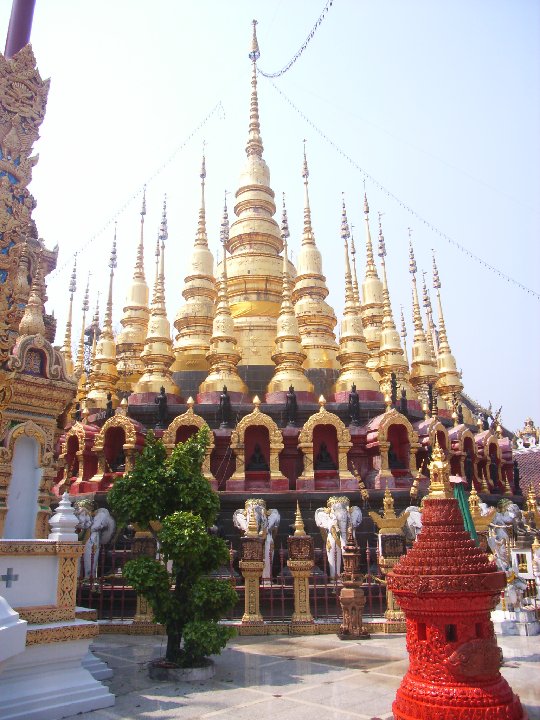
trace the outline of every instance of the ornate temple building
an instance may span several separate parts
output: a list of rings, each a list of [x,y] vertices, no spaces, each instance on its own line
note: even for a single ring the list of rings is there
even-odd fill
[[[510,495],[515,492],[512,447],[497,417],[473,416],[478,409],[465,394],[443,315],[442,278],[433,258],[433,286],[436,292],[437,323],[427,287],[417,288],[415,251],[409,246],[414,334],[410,360],[396,322],[385,264],[392,261],[379,218],[375,243],[368,198],[364,197],[365,242],[359,267],[344,203],[341,228],[344,310],[340,323],[327,301],[328,287],[311,217],[308,160],[305,154],[301,177],[304,187],[304,227],[296,268],[289,259],[287,211],[283,203],[280,222],[263,147],[257,85],[258,44],[254,24],[251,51],[251,87],[247,143],[231,220],[225,204],[221,228],[222,258],[217,264],[209,247],[206,222],[204,157],[201,172],[201,198],[196,232],[182,292],[183,306],[168,309],[164,300],[167,277],[167,205],[164,201],[152,279],[144,274],[146,197],[141,206],[140,234],[133,246],[133,277],[120,317],[121,331],[114,335],[116,239],[111,250],[107,287],[98,288],[106,299],[103,321],[97,310],[91,320],[89,289],[84,294],[81,325],[74,319],[75,267],[69,289],[69,315],[61,348],[53,348],[55,321],[44,313],[46,275],[55,266],[57,250],[47,251],[30,216],[35,203],[27,189],[35,159],[31,153],[45,109],[48,83],[41,80],[29,45],[9,60],[0,58],[1,105],[0,128],[0,237],[1,367],[0,530],[8,536],[18,519],[10,518],[10,497],[32,461],[35,475],[28,502],[36,536],[42,536],[53,493],[104,495],[120,474],[130,469],[150,427],[163,439],[168,451],[207,424],[213,432],[204,467],[205,476],[221,494],[224,512],[241,497],[278,493],[286,507],[293,507],[299,492],[311,496],[395,488],[407,500],[425,491],[435,438],[450,462],[452,473],[462,475],[477,492]],[[18,447],[34,453],[33,461]]]

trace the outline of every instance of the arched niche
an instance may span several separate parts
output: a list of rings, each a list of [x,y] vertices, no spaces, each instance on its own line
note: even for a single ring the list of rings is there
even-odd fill
[[[420,445],[416,453],[416,467],[425,477],[429,476],[428,466],[431,459],[432,450],[436,442],[443,451],[445,457],[448,458],[450,454],[450,443],[448,431],[444,425],[435,417],[428,417],[423,420],[414,423],[413,428],[417,434]]]
[[[135,454],[141,450],[144,445],[144,428],[137,422],[123,415],[116,414],[105,422],[100,431],[96,436],[93,447],[93,451],[98,457],[98,468],[96,473],[89,482],[100,483],[107,474],[110,478],[117,472],[128,472],[133,468]]]
[[[90,479],[96,474],[98,466],[98,459],[93,450],[94,442],[101,429],[97,426],[92,424],[87,425],[80,422],[75,422],[60,439],[60,453],[58,459],[59,470],[53,491],[60,496],[66,489],[73,494],[78,494],[81,483]]]
[[[478,460],[477,467],[478,477],[480,484],[480,491],[486,493],[490,492],[490,488],[493,484],[490,475],[490,466],[492,459],[489,448],[491,444],[496,447],[498,452],[500,453],[498,446],[497,437],[490,428],[476,434],[475,438]]]
[[[304,457],[304,469],[297,482],[297,488],[322,490],[339,488],[352,489],[356,482],[348,467],[347,454],[352,445],[350,432],[338,416],[328,411],[322,404],[319,411],[308,418],[301,431],[298,438],[298,446]],[[328,454],[335,464],[335,470],[321,467],[321,451],[323,443],[327,446],[324,455]],[[329,482],[334,478],[334,483]]]
[[[501,454],[501,477],[504,488],[504,493],[507,495],[511,495],[516,490],[513,488],[514,482],[514,467],[513,463],[514,459],[513,455],[512,444],[508,437],[503,436],[498,439],[498,443]]]
[[[3,537],[7,539],[20,539],[27,538],[32,539],[36,537],[36,526],[39,508],[38,501],[42,471],[40,463],[41,446],[35,436],[20,434],[14,441],[11,466],[11,478],[7,498],[7,510],[4,527]]]
[[[416,466],[416,454],[420,447],[418,436],[408,419],[394,408],[390,408],[385,413],[374,418],[366,425],[367,433],[366,449],[373,451],[380,456],[379,462],[380,466],[374,481],[374,487],[378,489],[386,487],[408,487],[410,477],[417,478],[423,477]]]
[[[279,428],[271,417],[261,412],[257,404],[252,413],[245,416],[238,424],[231,434],[230,445],[236,460],[235,471],[227,483],[227,489],[238,488],[262,490],[266,488],[272,490],[284,490],[288,488],[288,483],[279,469],[279,455],[284,446],[282,434]],[[267,459],[269,467],[266,482],[261,478],[249,477],[249,473],[254,471],[247,471],[246,467],[255,449],[255,444],[260,440],[268,449],[268,455]],[[254,483],[252,487],[249,486],[250,481]],[[247,455],[251,449],[251,455]],[[268,444],[266,445],[266,436]]]
[[[175,417],[163,434],[162,439],[169,456],[178,442],[184,442],[196,433],[203,427],[208,426],[205,420],[194,412],[192,407],[189,407],[186,412]],[[210,468],[210,459],[212,451],[215,445],[213,433],[210,430],[210,440],[203,463],[202,470],[204,475],[214,488],[216,482]]]

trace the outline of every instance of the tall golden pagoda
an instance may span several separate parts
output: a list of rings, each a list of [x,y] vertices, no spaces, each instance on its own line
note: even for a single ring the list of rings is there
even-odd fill
[[[162,218],[158,240],[159,248],[159,254],[157,258],[156,276],[146,338],[141,357],[145,368],[142,375],[134,387],[134,394],[151,393],[159,394],[162,386],[167,394],[179,398],[180,390],[172,378],[171,367],[174,359],[169,321],[167,317],[165,297],[165,242],[168,237],[167,222],[167,207],[165,198],[163,205]],[[130,403],[136,398],[130,399]]]
[[[144,371],[144,364],[141,357],[147,335],[149,315],[149,289],[146,281],[144,267],[144,221],[146,213],[146,186],[143,191],[141,213],[140,232],[133,278],[128,290],[121,320],[122,329],[117,337],[116,351],[117,357],[117,367],[119,378],[117,389],[121,391],[130,392],[140,378]]]
[[[85,367],[85,341],[86,315],[89,309],[89,275],[88,277],[82,307],[82,316],[81,331],[78,346],[76,360],[74,366],[74,373],[78,380],[76,402],[81,402],[86,396],[88,379]]]
[[[341,329],[340,348],[337,358],[341,366],[341,370],[334,387],[334,391],[337,400],[344,401],[351,389],[351,385],[355,384],[361,399],[370,400],[383,400],[377,382],[369,373],[366,363],[369,358],[369,351],[365,340],[361,316],[358,311],[357,301],[355,297],[349,258],[348,240],[350,236],[350,232],[346,212],[345,201],[343,201],[342,210],[341,237],[344,243],[345,261],[345,302]],[[338,393],[343,393],[345,397],[337,398]]]
[[[74,265],[70,279],[69,290],[70,296],[68,310],[68,315],[63,346],[61,347],[60,352],[64,359],[66,367],[66,373],[69,377],[74,374],[74,366],[72,350],[72,322],[73,300],[74,294],[76,290],[76,273],[77,267],[76,254],[75,256]]]
[[[248,139],[246,147],[247,160],[240,177],[240,186],[235,195],[236,199],[234,210],[236,217],[230,228],[226,249],[230,254],[227,271],[228,283],[227,293],[234,325],[234,334],[242,353],[239,366],[267,366],[270,373],[273,365],[271,360],[276,332],[276,320],[280,310],[282,290],[282,260],[280,256],[283,246],[278,225],[273,217],[276,210],[273,191],[270,187],[270,172],[263,158],[263,146],[260,129],[257,89],[257,60],[260,55],[256,34],[256,21],[253,21],[253,34],[251,50],[249,54],[252,65],[250,116]]]
[[[199,403],[214,403],[225,385],[233,399],[238,400],[243,399],[248,392],[248,388],[238,373],[237,366],[240,362],[241,356],[235,334],[234,322],[229,305],[227,294],[227,264],[226,250],[228,239],[228,223],[225,205],[225,215],[222,227],[223,257],[221,265],[221,275],[218,285],[218,303],[213,323],[212,335],[207,358],[210,367],[210,371],[204,382],[200,386]]]
[[[437,296],[439,323],[439,343],[437,359],[438,373],[438,379],[436,385],[437,391],[447,404],[450,409],[453,405],[454,395],[460,393],[463,389],[460,374],[457,369],[456,361],[452,353],[448,341],[442,307],[440,290],[441,284],[435,259],[433,255],[433,285],[437,292]]]
[[[205,158],[203,154],[201,173],[201,203],[199,211],[198,224],[191,260],[190,272],[185,278],[185,284],[182,294],[186,303],[178,310],[174,324],[177,331],[174,350],[176,360],[172,368],[173,372],[183,371],[192,372],[204,372],[205,377],[209,367],[206,356],[209,351],[215,305],[217,297],[216,284],[214,276],[214,258],[209,248],[206,225],[205,194],[205,183],[206,173]]]
[[[283,297],[277,323],[277,330],[275,342],[275,348],[272,359],[276,365],[273,377],[268,386],[268,394],[281,393],[286,395],[288,388],[292,385],[297,393],[313,394],[313,385],[306,376],[302,365],[306,358],[306,353],[302,347],[298,324],[291,301],[291,292],[287,251],[287,240],[289,236],[289,231],[285,203],[283,199],[283,216],[281,232],[284,246],[283,261]],[[274,396],[271,401],[277,401]]]
[[[422,320],[419,302],[416,279],[417,268],[411,239],[409,234],[409,269],[412,279],[412,292],[414,335],[412,350],[412,354],[410,380],[416,391],[426,400],[429,385],[435,383],[437,379],[437,368],[433,358],[431,349],[427,342]]]
[[[427,321],[426,336],[426,340],[432,354],[432,358],[436,363],[436,359],[438,350],[438,340],[436,327],[433,318],[433,312],[430,297],[425,278],[426,272],[423,270],[423,305],[425,309]]]
[[[113,285],[114,271],[117,265],[116,238],[116,227],[109,264],[110,271],[108,297],[102,331],[96,344],[95,341],[96,334],[94,331],[94,338],[95,356],[93,361],[91,375],[89,379],[90,389],[86,398],[87,407],[97,409],[106,409],[108,400],[108,396],[110,392],[114,408],[118,405],[119,401],[115,391],[118,378],[118,374],[116,366],[116,349],[112,326],[113,292]]]
[[[392,373],[396,375],[397,384],[406,389],[408,400],[417,399],[416,393],[409,381],[409,367],[401,346],[399,334],[393,317],[388,285],[385,260],[386,250],[381,221],[379,216],[379,247],[378,252],[381,262],[383,281],[383,316],[380,342],[378,371],[385,384],[389,385]]]
[[[316,371],[325,371],[331,376],[326,380],[331,382],[336,378],[339,368],[337,354],[338,348],[334,331],[337,321],[334,311],[326,301],[329,292],[322,269],[322,256],[316,244],[312,226],[308,184],[309,173],[305,149],[305,145],[302,176],[304,180],[304,227],[301,247],[297,259],[297,274],[292,297],[303,346],[307,356],[305,365],[312,380],[321,382],[316,376]],[[316,384],[317,393],[321,389]]]
[[[375,263],[369,221],[369,207],[366,193],[364,195],[364,212],[366,228],[366,263],[365,276],[362,285],[362,298],[361,313],[366,341],[370,354],[367,364],[369,370],[376,379],[380,379],[377,370],[379,363],[379,353],[383,315],[383,285],[379,278]]]

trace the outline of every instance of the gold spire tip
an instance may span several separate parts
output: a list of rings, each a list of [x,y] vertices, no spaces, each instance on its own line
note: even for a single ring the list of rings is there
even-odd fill
[[[254,19],[252,22],[253,28],[253,33],[252,38],[251,49],[249,55],[250,60],[254,63],[256,63],[260,56],[260,52],[257,37],[256,30],[257,20]]]
[[[297,499],[297,503],[295,515],[295,521],[294,528],[295,526],[294,536],[298,537],[299,536],[305,536],[306,534],[303,519],[302,517],[298,500]]]

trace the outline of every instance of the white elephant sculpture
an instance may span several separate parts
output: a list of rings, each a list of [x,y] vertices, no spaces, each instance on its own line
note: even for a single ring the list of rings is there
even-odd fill
[[[100,508],[93,514],[92,509],[88,502],[82,501],[75,504],[75,512],[79,520],[78,526],[80,539],[85,543],[85,547],[83,557],[83,564],[84,570],[82,574],[83,578],[95,577],[97,573],[100,549],[102,545],[108,544],[112,539],[115,533],[116,525],[114,518],[106,508]]]
[[[407,512],[409,513],[404,527],[404,531],[407,542],[414,542],[421,531],[422,527],[422,510],[417,506],[409,506],[403,511],[402,515]]]
[[[349,498],[332,496],[327,501],[327,507],[318,508],[315,512],[315,522],[320,529],[326,547],[330,578],[335,578],[340,575],[342,563],[342,548],[347,539],[347,532],[350,526],[353,530],[362,523],[362,512],[358,506],[350,506]]]
[[[265,501],[262,499],[248,499],[245,503],[245,508],[236,510],[233,514],[233,522],[236,527],[246,534],[251,516],[254,516],[257,526],[257,532],[264,540],[264,566],[262,576],[263,580],[269,580],[272,576],[272,567],[274,551],[274,541],[280,522],[280,516],[278,510],[274,508],[267,510]]]

